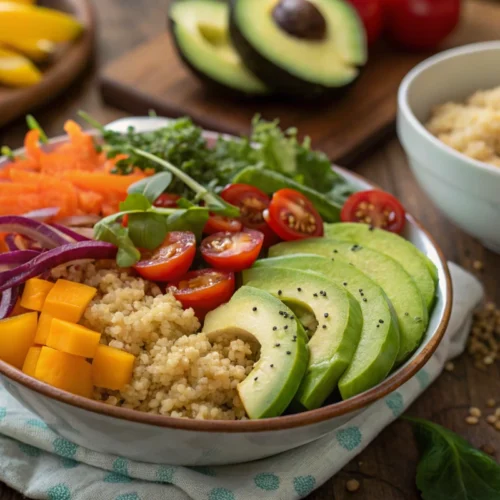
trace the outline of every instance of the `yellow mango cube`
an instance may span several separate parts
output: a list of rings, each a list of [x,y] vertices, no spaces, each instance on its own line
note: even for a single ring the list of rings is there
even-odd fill
[[[36,366],[35,377],[40,380],[55,387],[84,397],[91,398],[93,389],[92,380],[92,366],[83,358],[58,351],[49,347],[45,346],[41,348],[41,352]]]
[[[70,322],[75,323],[79,322],[86,308],[97,292],[97,289],[86,285],[65,280],[59,279],[48,294],[42,311],[51,315],[56,318]]]
[[[34,339],[34,343],[38,345],[46,345],[50,330],[50,328],[53,317],[49,314],[45,312],[42,312],[39,317],[37,331]]]
[[[29,312],[28,310],[23,308],[20,304],[20,299],[18,298],[15,305],[13,310],[10,315],[10,317],[15,316],[16,316]]]
[[[0,321],[0,359],[20,369],[22,368],[24,362],[29,349],[32,347],[37,327],[38,314],[34,311],[17,316],[8,318]]]
[[[54,284],[48,281],[36,278],[33,278],[26,281],[20,304],[24,308],[30,310],[41,311],[47,296],[51,289],[53,288]]]
[[[93,358],[100,341],[101,334],[93,331],[82,326],[55,318],[53,318],[50,325],[49,334],[46,343],[47,346],[66,353],[87,358]]]
[[[120,390],[129,383],[132,377],[135,356],[122,350],[100,344],[97,349],[92,365],[92,372],[93,384],[98,387],[114,390]]]
[[[36,367],[42,348],[40,347],[31,347],[29,350],[24,362],[22,369],[23,372],[28,375],[34,377],[35,375]]]

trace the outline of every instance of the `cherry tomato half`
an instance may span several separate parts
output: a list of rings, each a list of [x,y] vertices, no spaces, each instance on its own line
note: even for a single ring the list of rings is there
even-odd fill
[[[238,232],[242,230],[243,226],[239,220],[232,218],[225,217],[217,215],[211,215],[208,220],[203,230],[203,234],[213,234],[219,232]]]
[[[257,258],[263,245],[264,236],[261,232],[250,229],[246,229],[242,232],[234,233],[226,232],[216,233],[204,239],[201,244],[201,254],[205,261],[212,266],[217,269],[236,272],[249,268]]]
[[[212,269],[204,269],[189,272],[177,281],[171,284],[174,288],[173,292],[176,299],[180,301],[184,308],[193,308],[198,318],[202,320],[207,312],[214,309],[220,305],[229,301],[235,290],[235,280],[234,273],[230,272]]]
[[[319,237],[323,235],[323,222],[319,214],[313,205],[306,196],[292,189],[282,189],[274,193],[274,194],[268,209],[264,215],[270,226],[279,237],[286,241],[315,237]]]
[[[153,281],[170,281],[175,280],[184,275],[189,269],[194,259],[196,252],[196,242],[195,235],[190,232],[183,232],[173,231],[168,234],[164,241],[158,248],[153,251],[143,251],[141,260],[133,267],[143,278]]]
[[[392,195],[386,192],[379,190],[369,190],[355,193],[346,200],[341,212],[341,220],[345,222],[359,222],[364,223],[396,233],[400,233],[403,229],[405,224],[405,210],[399,201]]]
[[[356,9],[363,23],[365,29],[368,45],[371,45],[378,40],[383,30],[383,17],[382,0],[348,0]]]
[[[450,34],[460,21],[461,0],[384,0],[384,10],[388,34],[400,46],[413,50],[426,50],[434,48]]]
[[[168,193],[163,193],[157,198],[153,204],[154,206],[162,208],[176,208],[177,206],[177,202],[180,198],[180,196],[176,194]]]
[[[253,186],[245,184],[230,184],[219,194],[224,200],[240,209],[241,215],[240,220],[245,227],[259,231],[264,234],[264,249],[278,242],[276,235],[268,225],[263,216],[263,211],[269,207],[270,199],[266,193]]]

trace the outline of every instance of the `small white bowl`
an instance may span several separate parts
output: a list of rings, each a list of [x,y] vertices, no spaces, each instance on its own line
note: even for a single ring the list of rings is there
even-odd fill
[[[500,252],[500,168],[470,158],[451,148],[429,133],[423,124],[429,119],[433,107],[451,101],[463,101],[478,90],[492,89],[500,84],[500,41],[469,45],[446,51],[430,58],[415,67],[404,79],[399,90],[397,128],[399,138],[408,156],[411,168],[421,186],[433,201],[457,226],[478,239],[487,247],[496,252]]]

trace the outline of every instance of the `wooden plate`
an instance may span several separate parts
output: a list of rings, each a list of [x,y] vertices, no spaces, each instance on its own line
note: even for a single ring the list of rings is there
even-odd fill
[[[70,84],[86,66],[92,52],[96,28],[96,16],[90,0],[41,0],[39,4],[73,14],[86,28],[82,36],[75,42],[67,45],[56,55],[54,60],[45,71],[43,80],[37,85],[21,89],[13,89],[5,87],[0,87],[0,126],[4,125],[10,121],[29,112],[34,108],[48,101],[56,96]]]

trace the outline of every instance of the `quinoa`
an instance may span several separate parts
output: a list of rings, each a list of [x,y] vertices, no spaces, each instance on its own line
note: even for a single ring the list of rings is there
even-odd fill
[[[96,287],[98,292],[84,313],[81,324],[102,334],[101,343],[132,353],[136,357],[132,381],[120,391],[111,391],[95,388],[94,397],[111,405],[125,407],[150,413],[182,418],[234,420],[246,418],[245,411],[237,392],[237,385],[247,377],[253,367],[255,357],[249,344],[238,338],[229,339],[221,338],[210,341],[204,333],[199,333],[200,324],[192,309],[183,310],[182,306],[168,290],[164,294],[159,286],[137,276],[130,270],[118,269],[111,260],[78,264],[52,271],[52,279],[62,278]]]
[[[500,167],[500,86],[490,90],[479,91],[472,95],[463,103],[448,102],[435,108],[429,121],[426,126],[429,131],[443,142],[460,152],[474,159]]]

